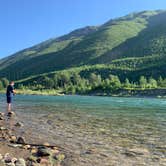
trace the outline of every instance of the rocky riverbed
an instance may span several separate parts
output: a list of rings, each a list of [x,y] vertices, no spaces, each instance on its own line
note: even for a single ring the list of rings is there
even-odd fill
[[[39,144],[31,143],[32,144],[26,143],[26,140],[28,140],[28,135],[25,134],[25,137],[21,136],[20,137],[20,132],[23,125],[22,123],[16,121],[16,116],[14,113],[5,115],[4,113],[0,113],[0,166],[37,166],[41,165],[46,166],[61,166],[63,161],[66,157],[63,151],[59,147],[52,145],[48,143]],[[31,136],[30,134],[29,137]]]

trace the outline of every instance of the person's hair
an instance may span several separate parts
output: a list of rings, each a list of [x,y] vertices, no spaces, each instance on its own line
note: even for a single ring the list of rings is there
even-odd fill
[[[15,81],[10,81],[10,84],[13,84],[14,82]]]

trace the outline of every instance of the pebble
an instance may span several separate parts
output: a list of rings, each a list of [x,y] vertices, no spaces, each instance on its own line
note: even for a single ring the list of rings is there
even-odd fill
[[[59,148],[55,146],[53,148],[54,150],[58,150]]]
[[[15,166],[26,166],[26,163],[24,159],[22,158],[20,158],[16,161]]]
[[[35,148],[34,147],[31,151],[32,154],[36,154],[38,150]]]
[[[9,117],[13,116],[14,115],[16,114],[13,112],[8,112],[7,115]]]
[[[54,155],[58,154],[60,151],[56,149],[53,149],[51,150]]]
[[[0,120],[4,120],[3,116],[0,116]]]
[[[8,146],[15,148],[19,147],[20,148],[23,146],[19,144],[8,144]]]
[[[25,144],[25,139],[22,137],[18,137],[17,142],[19,144]]]
[[[85,152],[87,154],[93,154],[97,152],[96,149],[90,149]]]
[[[15,163],[17,160],[17,158],[12,158],[12,163]]]
[[[54,157],[54,158],[59,161],[60,161],[64,160],[65,156],[64,154],[59,154]]]
[[[6,130],[8,129],[4,127],[0,127],[0,130]]]
[[[37,156],[41,157],[45,156],[49,156],[51,153],[47,148],[43,147],[39,147],[37,152]]]
[[[7,163],[4,165],[9,166],[15,166],[15,164],[11,162],[12,163]]]
[[[26,149],[30,149],[32,147],[30,145],[26,145],[22,148]]]
[[[18,122],[14,125],[17,127],[23,127],[24,125],[20,122]]]
[[[49,161],[47,159],[43,158],[41,158],[40,163],[40,164],[44,164],[48,165],[49,163]]]
[[[12,159],[9,153],[7,153],[4,155],[4,159],[5,163],[9,163],[12,162]]]
[[[0,160],[4,159],[3,158],[2,154],[0,154]]]
[[[136,148],[132,149],[129,149],[124,152],[125,155],[129,157],[135,157],[139,155],[148,155],[149,153],[150,152],[146,149]]]
[[[42,146],[50,146],[50,144],[46,142],[42,144],[44,145]]]
[[[4,117],[4,113],[1,113],[0,111],[0,116],[3,117]]]
[[[17,139],[17,137],[13,135],[12,135],[10,139],[11,144],[12,143],[16,143]]]

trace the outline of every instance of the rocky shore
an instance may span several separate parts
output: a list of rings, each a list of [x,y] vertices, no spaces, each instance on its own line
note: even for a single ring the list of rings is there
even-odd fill
[[[145,97],[162,98],[166,98],[166,89],[120,89],[113,91],[114,92],[106,91],[104,92],[100,90],[94,90],[88,93],[88,95],[95,96],[104,96],[121,97]]]
[[[26,143],[27,136],[25,137],[18,135],[19,131],[23,126],[24,125],[20,122],[16,122],[14,118],[17,116],[13,113],[9,114],[0,113],[0,166],[62,166],[62,164],[66,156],[63,151],[59,147],[48,144],[50,143],[37,144],[31,143],[33,144]],[[11,124],[10,125],[11,121],[15,122]]]

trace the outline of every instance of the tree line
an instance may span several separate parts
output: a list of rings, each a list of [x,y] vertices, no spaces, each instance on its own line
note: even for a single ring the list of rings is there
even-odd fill
[[[59,73],[54,75],[50,77],[46,76],[43,76],[35,80],[33,80],[29,82],[20,83],[16,84],[16,88],[25,90],[28,89],[34,90],[55,89],[59,90],[60,88],[64,93],[68,94],[83,93],[87,93],[91,91],[99,91],[103,92],[108,91],[112,92],[116,91],[120,89],[149,89],[162,88],[166,88],[166,78],[162,78],[161,76],[157,79],[155,79],[151,77],[147,78],[144,76],[140,76],[140,77],[139,81],[135,82],[130,80],[126,77],[125,81],[121,81],[119,77],[115,75],[111,75],[111,74],[106,78],[102,78],[100,74],[91,73],[87,78],[82,77],[77,73],[73,73],[73,74],[63,72],[65,73]],[[6,88],[9,83],[9,80],[5,78],[0,78],[0,90]]]
[[[158,79],[154,79],[153,77],[146,78],[145,76],[140,76],[140,78],[138,81],[134,81],[130,80],[127,78],[123,81],[121,81],[119,77],[115,75],[111,75],[111,74],[106,78],[102,78],[100,74],[92,73],[87,77],[81,77],[79,73],[68,73],[62,72],[64,73],[57,73],[51,76],[42,76],[37,79],[26,82],[20,83],[16,85],[17,88],[27,90],[25,89],[38,90],[42,90],[47,89],[52,90],[50,89],[61,90],[67,94],[73,94],[77,93],[79,94],[91,92],[96,91],[102,91],[100,92],[110,91],[110,93],[116,91],[120,89],[149,89],[162,88],[166,88],[166,78],[162,78],[161,75]],[[0,80],[1,89],[7,85],[7,79],[4,78]]]

